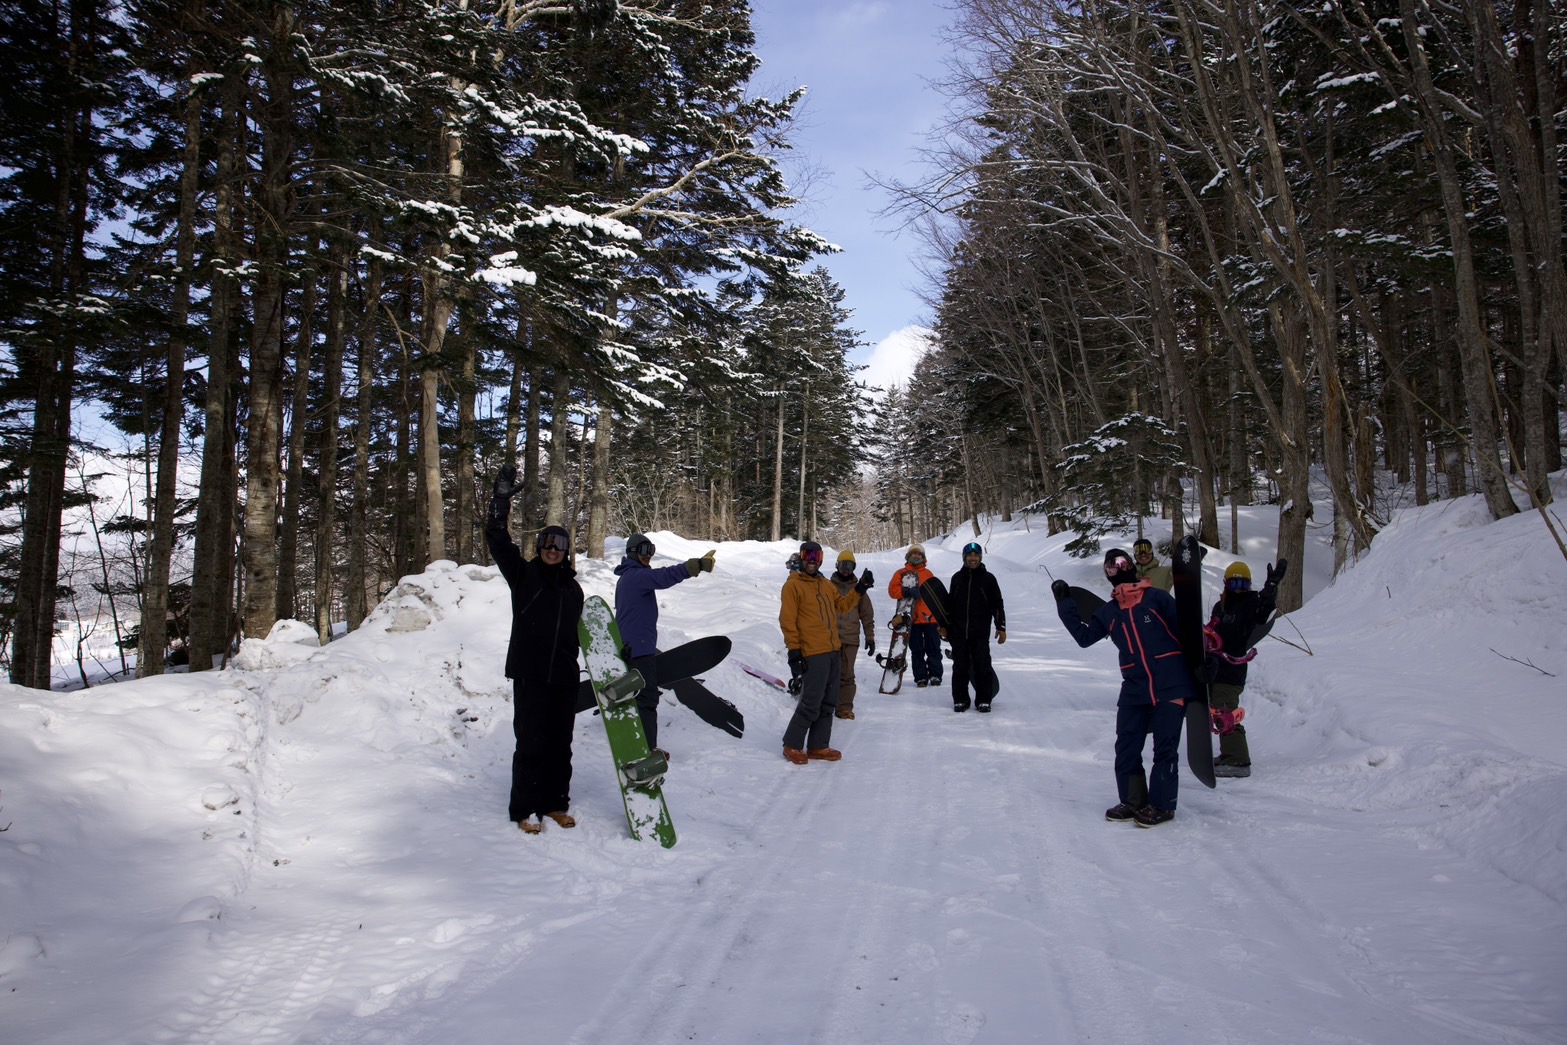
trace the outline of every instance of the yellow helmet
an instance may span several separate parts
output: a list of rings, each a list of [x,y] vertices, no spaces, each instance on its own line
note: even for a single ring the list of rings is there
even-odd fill
[[[1236,561],[1229,565],[1224,575],[1226,580],[1239,577],[1249,581],[1253,578],[1250,570],[1246,563],[1242,561]]]

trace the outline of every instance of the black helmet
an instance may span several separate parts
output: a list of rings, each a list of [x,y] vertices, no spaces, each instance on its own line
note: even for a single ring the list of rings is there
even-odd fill
[[[653,543],[646,535],[639,533],[634,533],[627,539],[626,548],[626,554],[637,559],[644,556],[651,557],[654,553],[655,547]]]

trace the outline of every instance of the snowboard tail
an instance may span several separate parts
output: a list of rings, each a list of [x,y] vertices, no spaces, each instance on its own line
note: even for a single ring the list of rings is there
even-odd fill
[[[1184,708],[1188,767],[1197,780],[1209,788],[1216,787],[1212,748],[1212,724],[1206,684],[1202,682],[1201,670],[1204,658],[1203,615],[1201,584],[1201,560],[1204,552],[1195,535],[1187,534],[1177,545],[1172,562],[1174,594],[1177,606],[1177,634],[1187,666],[1193,677],[1195,695],[1187,700]]]
[[[624,648],[611,607],[599,596],[587,598],[578,626],[578,635],[593,692],[601,713],[631,834],[636,839],[654,838],[665,848],[675,845],[676,833],[660,786],[668,764],[662,755],[651,751],[633,698],[640,685],[614,703],[611,693],[625,693],[631,679],[641,682],[640,674],[631,670],[622,653]]]

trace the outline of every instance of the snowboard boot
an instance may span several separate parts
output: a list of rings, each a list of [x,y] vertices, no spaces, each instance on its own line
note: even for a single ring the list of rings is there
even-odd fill
[[[1171,821],[1174,816],[1174,811],[1161,809],[1148,805],[1137,811],[1134,815],[1134,820],[1139,828],[1152,828]]]
[[[981,713],[990,713],[992,706],[990,700],[982,700],[977,702],[976,706],[976,710]]]
[[[1250,763],[1242,763],[1221,758],[1214,763],[1214,777],[1233,778],[1248,778],[1251,774]]]
[[[1136,810],[1126,803],[1120,803],[1105,812],[1105,819],[1110,822],[1120,823],[1134,821],[1136,814]]]
[[[967,699],[959,701],[955,701],[953,708],[954,712],[959,713],[963,713],[969,710],[970,703]]]

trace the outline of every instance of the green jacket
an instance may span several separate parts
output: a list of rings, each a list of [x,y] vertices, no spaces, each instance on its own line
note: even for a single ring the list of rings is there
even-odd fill
[[[1162,564],[1155,554],[1147,566],[1137,564],[1137,574],[1139,579],[1149,579],[1154,586],[1171,593],[1173,587],[1173,574],[1171,568]]]

